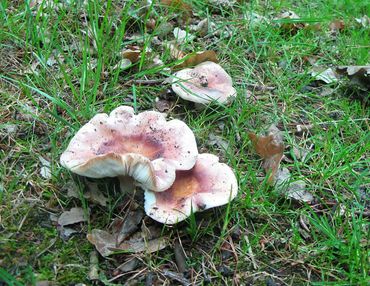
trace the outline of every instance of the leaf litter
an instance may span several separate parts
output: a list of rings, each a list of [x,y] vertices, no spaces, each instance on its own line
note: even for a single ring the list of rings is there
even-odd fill
[[[283,134],[275,125],[271,125],[267,131],[267,136],[258,136],[254,133],[250,132],[248,135],[257,153],[263,160],[263,164],[266,174],[268,174],[267,182],[271,185],[273,185],[276,191],[283,194],[287,197],[302,202],[309,202],[313,201],[313,197],[311,193],[306,190],[306,184],[303,180],[293,181],[290,172],[287,168],[280,168],[280,163],[283,156],[284,149]]]
[[[88,189],[83,192],[83,197],[89,201],[93,203],[98,204],[104,207],[107,206],[108,201],[109,201],[107,197],[99,190],[99,184],[95,182],[92,182],[87,179],[83,179],[83,182],[86,187],[86,189]],[[67,196],[69,197],[80,198],[79,190],[77,186],[73,181],[68,181],[70,182],[67,182],[63,189],[67,191]]]
[[[58,219],[58,223],[60,226],[64,226],[73,224],[81,222],[86,222],[87,220],[83,209],[79,207],[75,207],[70,210],[71,211],[66,211],[62,213]]]
[[[284,147],[283,138],[283,133],[274,125],[272,125],[268,128],[266,136],[257,136],[255,133],[251,132],[248,135],[257,153],[263,160],[263,166],[266,172],[269,176],[267,180],[269,184],[273,184],[275,175],[279,168],[280,162],[283,156]]]
[[[144,214],[143,210],[135,205],[133,210],[129,211],[124,219],[117,218],[114,222],[110,233],[106,230],[94,229],[87,235],[87,239],[94,245],[99,253],[104,257],[106,257],[116,253],[152,253],[163,249],[168,246],[168,239],[161,236],[161,230],[155,225],[148,227],[145,225]],[[141,224],[141,230],[140,227],[140,222]]]

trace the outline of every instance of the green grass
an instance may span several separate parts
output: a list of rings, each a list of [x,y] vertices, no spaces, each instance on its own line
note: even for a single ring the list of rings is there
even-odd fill
[[[233,168],[239,183],[239,195],[229,206],[194,215],[180,227],[164,228],[163,233],[172,239],[181,236],[189,265],[197,274],[194,282],[201,283],[205,272],[214,284],[231,284],[234,278],[225,274],[219,266],[226,265],[235,272],[234,281],[263,285],[270,279],[282,285],[365,285],[369,283],[369,153],[370,145],[368,108],[364,103],[349,96],[348,83],[344,80],[330,86],[332,95],[320,95],[325,85],[313,85],[306,57],[317,56],[317,63],[324,67],[369,64],[369,30],[361,27],[354,20],[370,13],[365,1],[243,1],[232,8],[220,8],[205,1],[191,1],[198,20],[207,18],[215,22],[217,31],[229,30],[231,34],[203,38],[191,31],[198,38],[182,47],[183,52],[215,50],[221,64],[233,78],[239,96],[230,106],[211,106],[201,111],[171,94],[170,100],[176,104],[168,116],[184,120],[194,132],[201,152],[213,152]],[[169,50],[155,44],[153,38],[158,36],[161,41],[173,40],[172,30],[168,35],[162,35],[167,22],[187,30],[194,21],[186,23],[177,9],[160,6],[156,1],[145,9],[139,1],[101,1],[54,1],[43,1],[42,7],[31,7],[22,1],[0,0],[0,179],[0,268],[0,278],[10,285],[16,285],[15,280],[28,285],[41,280],[57,281],[61,285],[88,283],[89,254],[93,247],[85,238],[88,229],[107,227],[117,215],[122,196],[105,187],[112,198],[107,208],[90,205],[85,201],[68,198],[62,188],[73,178],[59,163],[59,157],[76,131],[97,112],[108,112],[123,104],[133,106],[137,112],[155,108],[155,98],[164,96],[170,84],[140,85],[135,80],[167,78],[178,61],[171,59]],[[282,130],[287,147],[284,154],[291,160],[281,163],[291,171],[294,179],[303,179],[316,200],[311,205],[294,203],[275,192],[259,179],[264,176],[260,161],[247,137],[248,131],[260,132],[273,123]],[[64,242],[49,217],[49,213],[58,214],[76,205],[83,206],[91,215],[89,225],[81,225],[79,234]],[[169,248],[143,257],[137,283],[144,283],[149,271],[164,280],[160,274],[163,267],[175,271],[173,248]],[[282,31],[274,17],[286,10],[293,10],[308,24],[320,24],[321,30],[300,29],[293,35]],[[130,44],[152,49],[150,53],[142,52],[140,61],[124,71],[114,67],[121,62],[120,51]],[[99,258],[99,267],[108,280],[116,276],[114,269],[127,257],[119,255],[110,260]],[[344,31],[335,36],[329,35],[329,23],[340,18],[346,23]],[[209,134],[217,134],[229,143],[227,151],[209,144]],[[49,161],[52,174],[50,180],[40,176],[40,155]],[[292,147],[311,148],[305,160],[295,158]],[[222,259],[222,248],[231,243],[237,258]],[[250,23],[249,18],[252,12],[265,16],[271,23]],[[299,134],[295,131],[298,124],[313,124],[311,131]],[[151,67],[152,60],[158,54],[164,66]],[[303,217],[309,227],[304,238],[300,222]],[[151,18],[157,19],[152,31],[144,23]],[[252,85],[275,87],[265,91],[253,90]],[[127,275],[113,281],[124,284]],[[250,249],[258,266],[254,270]],[[248,89],[254,94],[250,99],[245,95]]]

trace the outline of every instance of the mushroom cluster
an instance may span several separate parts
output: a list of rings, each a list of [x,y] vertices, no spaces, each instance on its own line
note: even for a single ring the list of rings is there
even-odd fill
[[[94,178],[117,177],[124,183],[130,176],[145,192],[145,210],[148,216],[162,223],[169,224],[174,224],[185,219],[193,212],[200,211],[225,204],[235,198],[238,188],[236,178],[230,167],[218,161],[218,157],[210,154],[198,154],[195,136],[191,130],[183,121],[175,119],[167,121],[164,114],[153,111],[146,111],[135,115],[133,108],[125,106],[121,106],[112,111],[109,115],[101,113],[96,115],[76,133],[63,153],[60,160],[62,165],[73,172],[83,176]]]

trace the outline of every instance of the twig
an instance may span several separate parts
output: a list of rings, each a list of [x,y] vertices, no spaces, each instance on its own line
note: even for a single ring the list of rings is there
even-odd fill
[[[252,250],[251,245],[248,238],[247,234],[245,234],[244,237],[245,240],[248,245],[247,248],[248,253],[253,265],[253,267],[256,271],[259,267],[258,264],[256,262],[254,254]]]
[[[167,270],[165,270],[161,273],[165,276],[180,283],[185,286],[189,286],[191,285],[190,281],[189,281],[185,278],[181,274]]]

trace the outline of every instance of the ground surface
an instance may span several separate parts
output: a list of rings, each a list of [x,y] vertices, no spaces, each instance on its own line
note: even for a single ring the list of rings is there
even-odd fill
[[[363,285],[369,283],[369,128],[367,102],[368,92],[352,86],[346,78],[327,84],[310,76],[313,68],[324,70],[341,65],[369,65],[369,23],[355,21],[370,13],[364,1],[240,1],[228,6],[229,1],[189,1],[191,8],[175,0],[179,7],[169,7],[165,4],[172,1],[154,1],[150,6],[144,1],[20,1],[2,0],[0,4],[1,21],[0,38],[0,201],[0,279],[11,285],[31,285],[41,280],[62,285],[74,285],[78,283],[109,285],[172,285],[181,284],[304,285],[308,284]],[[138,225],[142,230],[147,224],[168,240],[168,246],[162,250],[147,254],[120,253],[106,258],[94,255],[94,247],[85,237],[93,228],[111,230],[113,221],[122,220],[129,208],[136,210],[130,197],[120,195],[115,180],[100,180],[98,185],[73,176],[59,164],[60,155],[78,128],[98,112],[108,112],[122,104],[133,106],[138,112],[153,109],[166,112],[169,118],[183,119],[195,133],[200,152],[212,152],[233,168],[239,183],[239,195],[229,206],[204,212],[174,227],[164,227],[146,218]],[[184,53],[214,49],[220,63],[231,76],[237,91],[237,99],[229,106],[212,106],[202,110],[194,108],[193,104],[179,99],[170,90],[170,84],[163,81],[171,75],[171,68],[183,61],[175,59],[166,42],[174,40],[173,29],[178,26],[196,37],[180,45]],[[285,144],[284,157],[280,166],[288,168],[294,180],[304,180],[306,191],[314,196],[307,203],[290,199],[267,184],[260,159],[253,149],[248,133],[265,131],[273,123],[283,132]],[[70,236],[57,225],[56,218],[73,207],[82,207],[89,220],[70,226],[76,232]],[[134,44],[142,51],[140,59],[132,66],[123,66],[121,51]],[[105,207],[88,200],[82,194],[92,186],[100,188],[108,199]],[[289,10],[300,16],[300,20],[281,20],[278,15]],[[209,29],[195,31],[192,26],[208,18]],[[131,267],[118,267],[132,258],[137,258]],[[77,188],[77,198],[67,194],[72,188]],[[184,260],[186,264],[184,275],[178,273]],[[155,66],[153,60],[156,56],[164,63]],[[178,254],[183,249],[186,256]]]

